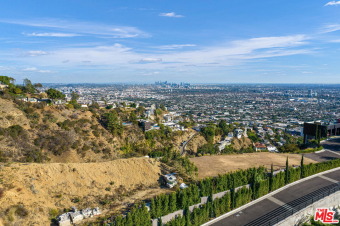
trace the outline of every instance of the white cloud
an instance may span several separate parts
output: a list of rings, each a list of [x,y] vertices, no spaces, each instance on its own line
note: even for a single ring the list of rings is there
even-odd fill
[[[10,69],[9,67],[5,66],[0,66],[0,70],[2,71],[6,71]]]
[[[14,24],[32,27],[36,27],[48,29],[59,30],[59,32],[33,33],[36,37],[42,34],[46,36],[49,35],[56,35],[53,37],[71,37],[64,34],[65,33],[69,33],[72,35],[96,35],[109,37],[114,38],[121,38],[144,37],[149,37],[150,35],[142,31],[135,27],[127,26],[120,26],[104,24],[88,22],[76,21],[70,21],[55,19],[45,19],[41,20],[0,20],[0,23]]]
[[[325,6],[329,6],[340,5],[340,1],[331,1],[327,3],[326,2]]]
[[[172,45],[165,45],[157,47],[157,48],[167,50],[176,49],[180,49],[186,47],[194,47],[197,45],[193,44],[174,44]]]
[[[191,50],[178,49],[170,52],[140,52],[117,43],[111,46],[95,46],[54,49],[47,54],[33,57],[17,58],[14,54],[12,58],[8,58],[8,60],[15,61],[24,65],[33,65],[54,71],[65,70],[82,70],[84,67],[98,70],[102,69],[106,70],[121,71],[127,70],[132,71],[157,71],[161,73],[166,72],[185,70],[194,71],[200,68],[209,68],[224,69],[226,67],[245,64],[250,61],[267,59],[274,57],[286,56],[302,54],[310,54],[313,50],[302,47],[309,41],[309,37],[302,35],[294,35],[290,36],[268,37],[262,37],[235,41],[224,43],[220,45],[202,47]],[[25,68],[25,71],[38,72],[42,72],[42,70],[35,68]]]
[[[158,71],[153,71],[151,72],[147,72],[141,73],[141,75],[146,76],[151,76],[158,75],[161,73]]]
[[[39,70],[35,67],[27,67],[29,68],[24,68],[23,71],[35,71]]]
[[[324,26],[321,32],[322,33],[328,33],[338,31],[340,30],[340,24],[332,24]]]
[[[46,55],[49,53],[41,50],[31,50],[33,51],[28,51],[23,55],[32,56],[37,56]]]
[[[27,33],[29,34],[23,33],[28,36],[41,37],[74,37],[79,36],[78,34],[66,33]]]
[[[29,68],[25,68],[22,70],[28,72],[32,72],[47,73],[52,73],[52,71],[48,70],[41,70],[35,67],[27,67]]]
[[[159,16],[167,17],[180,18],[185,16],[177,14],[174,12],[170,12],[168,13],[160,13]]]
[[[162,59],[160,58],[144,58],[139,61],[141,63],[153,63],[162,62]]]

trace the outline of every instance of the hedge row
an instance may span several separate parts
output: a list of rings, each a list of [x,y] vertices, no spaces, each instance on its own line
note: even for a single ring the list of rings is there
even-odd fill
[[[250,188],[244,187],[238,190],[234,194],[233,189],[220,199],[216,199],[205,204],[194,210],[192,213],[186,212],[184,217],[177,217],[166,224],[167,226],[184,225],[200,225],[210,220],[211,219],[228,212],[233,209],[243,205],[249,202],[283,186],[288,183],[296,181],[305,177],[335,168],[340,167],[340,159],[333,160],[325,162],[306,165],[303,164],[303,157],[299,168],[294,168],[288,167],[288,159],[287,161],[286,170],[275,175],[273,175],[273,169],[264,180],[256,180],[256,172],[253,171],[253,183]],[[211,214],[207,217],[206,212]]]
[[[128,214],[127,217],[117,217],[112,223],[112,225],[131,225],[131,220],[134,225],[151,225],[150,221],[146,224],[140,224],[140,222],[147,222],[147,219],[155,219],[183,208],[185,213],[183,217],[179,217],[167,223],[167,225],[199,225],[213,218],[245,204],[285,185],[305,177],[338,167],[340,167],[340,159],[319,163],[304,165],[302,156],[301,166],[296,168],[288,167],[288,158],[285,171],[278,173],[274,176],[273,167],[269,173],[264,167],[242,170],[230,173],[213,178],[207,178],[200,181],[186,189],[177,191],[167,195],[166,194],[160,195],[151,200],[151,207],[150,212],[143,212],[144,216],[132,217],[133,211]],[[202,196],[209,196],[208,203],[201,205],[200,208],[195,208],[193,212],[187,210],[189,206],[199,203]],[[229,190],[222,198],[212,199],[212,194]],[[244,187],[235,191],[235,188],[249,183],[250,187]],[[133,210],[138,214],[138,210]],[[122,224],[123,220],[126,224]]]

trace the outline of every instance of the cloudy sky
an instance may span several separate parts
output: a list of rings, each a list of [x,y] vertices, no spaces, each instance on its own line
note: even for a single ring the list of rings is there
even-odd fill
[[[35,82],[52,82],[56,83],[85,82],[103,83],[108,82],[147,82],[162,81],[204,83],[340,83],[340,1],[308,0],[213,0],[209,1],[203,0],[150,0],[146,1],[132,0],[60,0],[56,1],[36,0],[13,0],[1,2],[0,10],[0,75],[7,75],[13,77],[19,82],[26,77]]]

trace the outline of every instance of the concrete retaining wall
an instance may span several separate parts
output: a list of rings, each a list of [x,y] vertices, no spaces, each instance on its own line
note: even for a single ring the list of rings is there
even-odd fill
[[[339,207],[340,205],[340,191],[337,192],[318,201],[310,205],[304,209],[298,212],[282,221],[275,225],[278,226],[293,226],[301,225],[301,223],[305,222],[310,219],[311,216],[314,216],[314,214],[317,208],[330,208]]]
[[[179,210],[161,217],[162,223],[164,224],[170,221],[178,216],[183,216],[184,214],[184,210]],[[209,197],[207,196],[203,197],[201,197],[201,202],[197,204],[190,206],[189,207],[189,211],[192,212],[194,208],[199,208],[199,206],[207,203]],[[217,198],[221,198],[231,190],[229,190],[214,194],[213,195],[213,200],[215,200]],[[152,222],[152,226],[157,226],[158,224],[158,219],[153,219]],[[250,185],[248,184],[246,185],[237,187],[235,190],[236,191],[244,187],[249,188],[250,188]]]

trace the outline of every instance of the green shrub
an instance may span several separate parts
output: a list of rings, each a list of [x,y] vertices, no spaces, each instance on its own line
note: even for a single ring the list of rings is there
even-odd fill
[[[52,208],[50,209],[49,210],[49,218],[51,219],[55,219],[59,214],[59,210],[58,209],[54,209]]]

